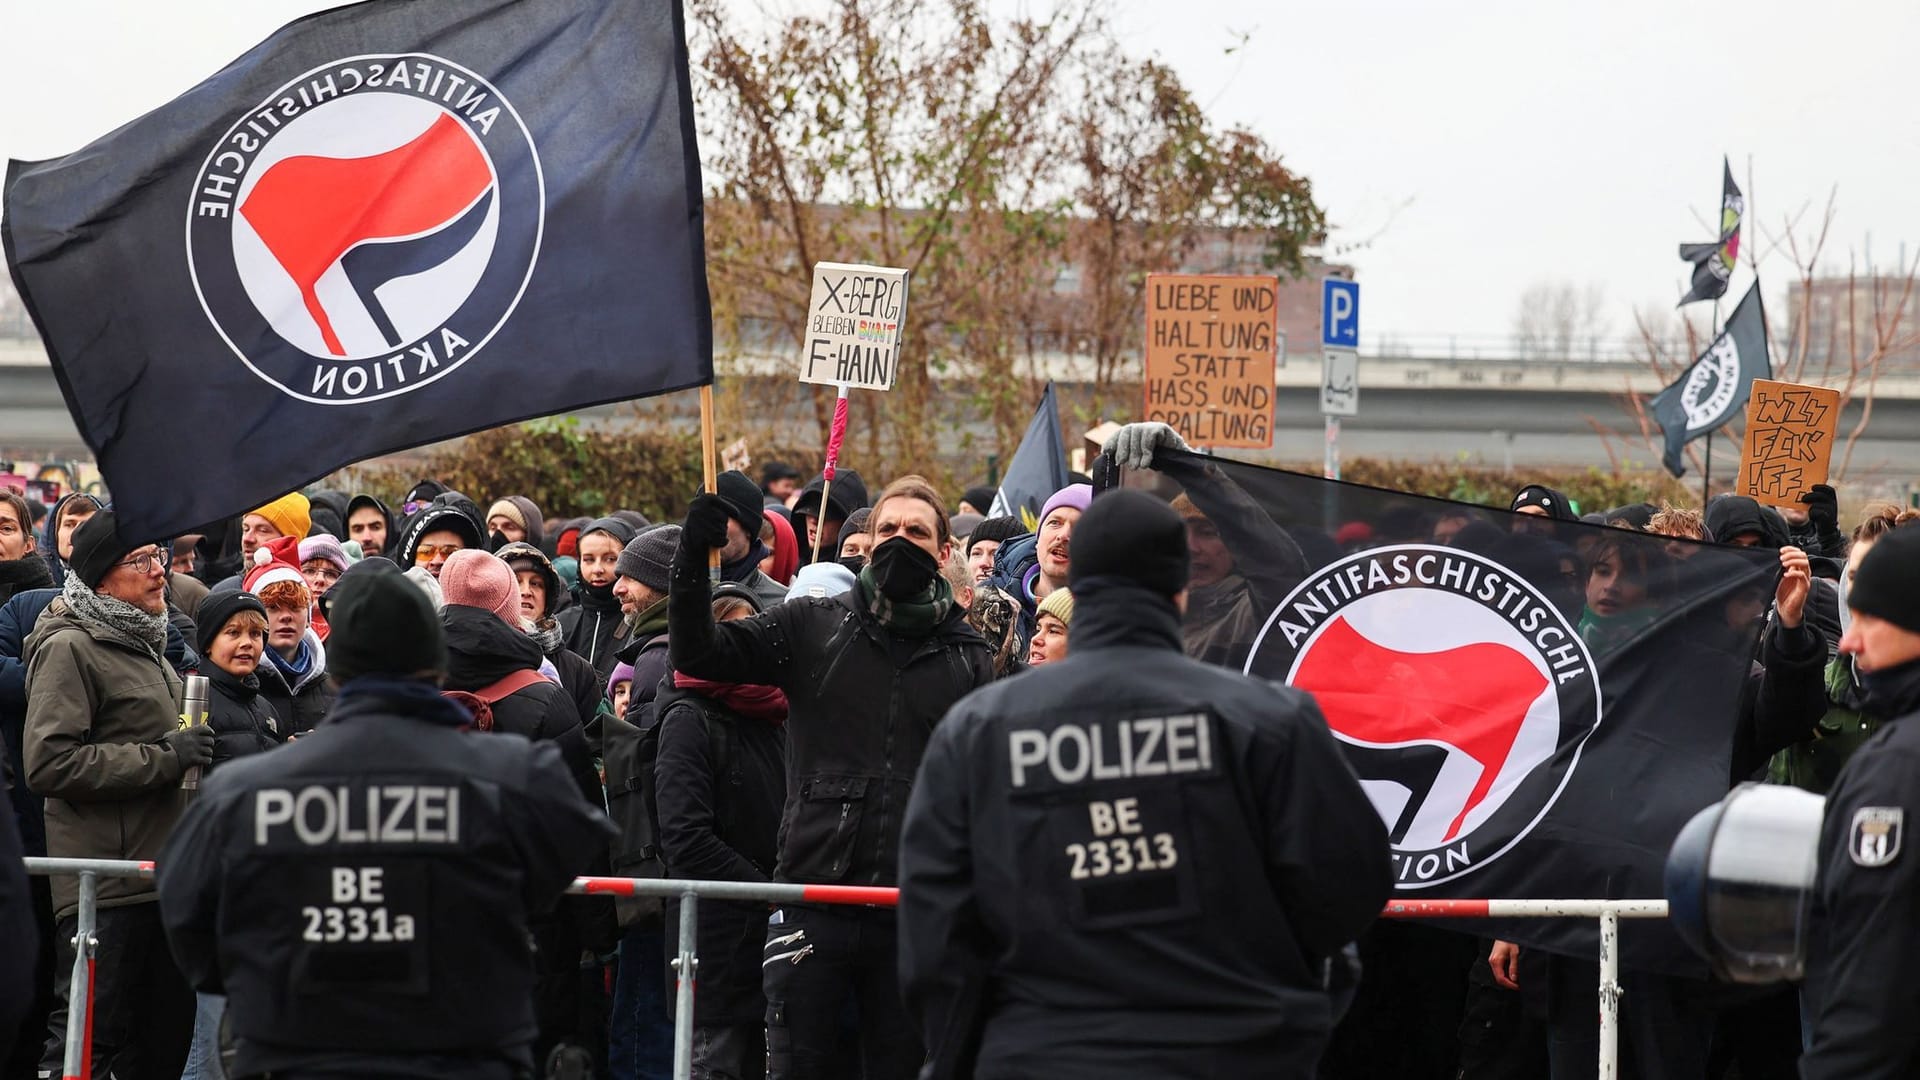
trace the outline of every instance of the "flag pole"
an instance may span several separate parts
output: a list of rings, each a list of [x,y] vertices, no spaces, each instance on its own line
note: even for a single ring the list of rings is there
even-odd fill
[[[816,520],[811,562],[818,562],[824,533],[824,524],[831,487],[837,468],[837,462],[847,426],[849,384],[841,383],[838,388],[833,419],[822,471],[823,484],[820,504],[816,511]]]
[[[1706,446],[1704,454],[1702,488],[1702,513],[1704,514],[1710,497],[1711,481],[1711,452],[1715,430],[1708,430],[1706,437]],[[1711,312],[1708,338],[1709,344],[1716,340],[1720,332],[1718,316],[1721,298],[1715,296]]]
[[[709,383],[700,387],[700,408],[702,435],[703,490],[709,493],[717,493],[716,437],[714,415],[713,385]],[[709,554],[709,574],[712,582],[717,583],[721,576],[721,549],[713,549]]]

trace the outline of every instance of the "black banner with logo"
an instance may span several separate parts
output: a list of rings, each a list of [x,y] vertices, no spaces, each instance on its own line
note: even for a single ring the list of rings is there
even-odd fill
[[[1186,634],[1250,673],[1312,691],[1389,830],[1398,892],[1404,898],[1660,898],[1665,854],[1682,824],[1729,789],[1732,754],[1762,612],[1773,588],[1776,553],[1670,541],[1655,535],[1414,496],[1217,459],[1162,452],[1154,467],[1182,485],[1195,563]],[[1462,927],[1591,960],[1596,930],[1588,920],[1529,920]],[[1688,971],[1692,963],[1661,926],[1626,934],[1640,964]]]
[[[94,451],[130,536],[167,536],[259,504],[358,459],[513,421],[709,383],[712,333],[704,268],[700,179],[680,4],[637,0],[374,0],[296,20],[193,90],[63,159],[9,164],[0,241],[83,438]]]

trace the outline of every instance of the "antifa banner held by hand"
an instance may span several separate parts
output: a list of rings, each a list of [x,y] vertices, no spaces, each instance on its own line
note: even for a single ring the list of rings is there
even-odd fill
[[[8,165],[0,242],[81,434],[97,457],[128,535],[163,538],[262,503],[355,460],[514,421],[711,382],[711,325],[704,267],[701,191],[680,3],[637,0],[373,0],[298,19],[186,94],[62,159]]]
[[[1389,830],[1396,890],[1402,898],[1658,898],[1668,845],[1692,814],[1726,794],[1732,773],[1757,767],[1741,727],[1760,612],[1773,591],[1775,552],[1677,542],[1636,531],[1521,515],[1162,449],[1153,468],[1182,485],[1194,562],[1185,632],[1190,655],[1212,635],[1222,638],[1212,656],[1312,693]],[[1465,928],[1590,960],[1596,931],[1585,920],[1517,920],[1494,929],[1480,922]],[[1630,931],[1627,947],[1640,966],[1687,972],[1696,963],[1664,926]]]
[[[1663,465],[1677,478],[1686,472],[1683,455],[1687,442],[1714,432],[1740,414],[1748,402],[1753,380],[1772,378],[1764,309],[1757,281],[1731,314],[1722,332],[1681,376],[1652,399],[1647,407],[1664,433]]]

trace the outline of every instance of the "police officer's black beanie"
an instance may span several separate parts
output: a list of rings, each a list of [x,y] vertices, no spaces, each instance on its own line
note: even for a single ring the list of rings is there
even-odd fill
[[[1159,595],[1171,597],[1188,587],[1190,571],[1187,532],[1182,518],[1164,501],[1139,490],[1119,489],[1097,497],[1073,527],[1070,548],[1069,583],[1079,598],[1083,582],[1095,578],[1117,578],[1131,581]]]
[[[1910,525],[1895,529],[1878,540],[1864,557],[1854,575],[1847,602],[1854,611],[1882,619],[1909,631],[1920,633],[1920,526]]]
[[[328,593],[328,618],[331,629],[327,644],[327,671],[342,681],[364,675],[412,677],[424,672],[445,672],[449,661],[441,621],[423,591],[406,577],[395,564],[383,559],[366,559],[350,568]]]

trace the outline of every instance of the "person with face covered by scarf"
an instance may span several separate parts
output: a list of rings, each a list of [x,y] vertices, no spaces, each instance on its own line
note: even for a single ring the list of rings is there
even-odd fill
[[[870,557],[874,542],[869,526],[871,515],[871,508],[862,508],[849,515],[841,529],[839,557],[837,561],[857,576],[865,567]]]
[[[967,623],[940,568],[953,554],[948,516],[938,493],[920,477],[905,477],[888,486],[874,503],[869,527],[876,544],[852,591],[841,596],[801,596],[749,618],[717,624],[710,607],[708,552],[727,545],[728,508],[718,496],[699,495],[689,509],[671,571],[668,642],[674,671],[699,679],[776,687],[788,695],[788,783],[775,880],[876,885],[896,883],[899,828],[913,774],[935,726],[948,707],[993,677],[991,649]],[[861,1007],[860,1053],[867,1077],[913,1078],[925,1057],[915,1028],[904,1013],[896,988],[894,915],[889,909],[790,908],[777,913],[768,928],[770,951],[776,939],[803,940],[813,948],[802,961],[768,964],[764,969],[773,1078],[832,1076],[844,1008],[854,998]]]

